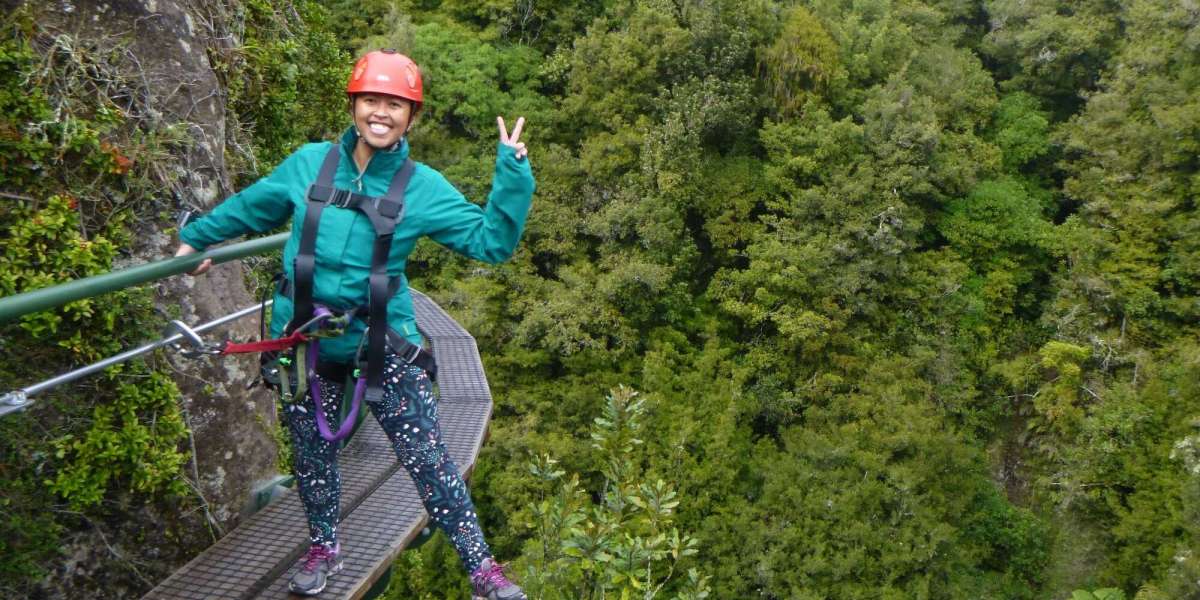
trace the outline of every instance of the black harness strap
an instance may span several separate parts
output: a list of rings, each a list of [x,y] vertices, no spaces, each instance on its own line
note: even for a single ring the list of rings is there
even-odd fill
[[[315,199],[312,194],[313,188],[319,186],[331,186],[335,176],[340,156],[338,148],[335,144],[325,156],[316,183],[309,189],[306,214],[302,227],[299,248],[293,264],[293,275],[295,286],[293,319],[285,329],[285,333],[291,334],[295,328],[309,321],[314,313],[312,298],[315,268],[315,249],[320,218],[327,203],[319,199]]]
[[[371,203],[360,203],[359,207],[370,219],[376,231],[369,282],[369,305],[367,352],[368,358],[366,400],[371,403],[382,399],[384,366],[388,332],[387,311],[390,285],[387,267],[395,226],[403,218],[404,192],[414,169],[413,163],[409,159],[395,175],[384,198],[380,199],[378,209]]]

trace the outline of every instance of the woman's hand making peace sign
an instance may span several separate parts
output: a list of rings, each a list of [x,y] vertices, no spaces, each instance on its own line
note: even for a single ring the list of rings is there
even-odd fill
[[[519,141],[520,136],[524,125],[524,117],[519,117],[510,135],[506,127],[503,117],[497,116],[497,123],[501,143],[515,149],[515,155],[518,160],[524,160],[527,155],[527,150],[525,144]]]

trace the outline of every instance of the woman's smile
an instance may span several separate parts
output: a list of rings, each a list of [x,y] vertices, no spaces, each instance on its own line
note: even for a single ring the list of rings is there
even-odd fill
[[[400,97],[375,93],[363,93],[355,96],[352,107],[352,112],[356,128],[363,140],[372,150],[390,148],[400,141],[407,132],[412,112],[412,105],[410,101]]]

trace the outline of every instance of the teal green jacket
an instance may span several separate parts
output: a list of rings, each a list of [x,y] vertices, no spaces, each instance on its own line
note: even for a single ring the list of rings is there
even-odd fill
[[[499,144],[491,191],[485,208],[470,202],[437,171],[419,162],[405,190],[405,213],[395,229],[388,266],[389,275],[403,278],[388,306],[389,326],[415,343],[421,343],[405,272],[406,261],[419,237],[427,236],[463,255],[494,264],[510,258],[522,235],[536,184],[528,160],[516,160],[513,148]],[[252,232],[266,232],[292,220],[292,231],[283,253],[284,272],[290,280],[306,211],[306,190],[315,180],[331,142],[307,144],[288,157],[271,174],[224,201],[206,216],[186,226],[180,233],[181,240],[199,250],[213,244]],[[360,211],[329,206],[321,214],[315,251],[314,302],[344,311],[368,302],[368,283],[375,232],[367,217]],[[407,139],[392,151],[376,151],[362,174],[351,156],[358,135],[352,127],[341,137],[341,158],[334,181],[336,187],[372,196],[384,196],[393,176],[410,155]],[[357,318],[342,337],[321,340],[321,360],[348,362],[353,360],[366,324]],[[272,337],[278,337],[292,317],[293,305],[291,299],[276,293],[270,328]]]

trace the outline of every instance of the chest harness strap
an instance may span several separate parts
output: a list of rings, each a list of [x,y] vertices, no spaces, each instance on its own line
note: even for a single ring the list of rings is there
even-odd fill
[[[398,335],[389,335],[387,304],[395,290],[387,268],[395,227],[404,217],[404,192],[416,165],[408,159],[394,176],[385,195],[379,198],[359,194],[334,187],[333,183],[340,157],[340,149],[335,145],[326,155],[316,180],[308,189],[306,214],[302,225],[299,248],[294,260],[292,293],[294,304],[293,320],[285,328],[285,335],[291,335],[319,316],[328,313],[328,309],[315,303],[313,296],[317,236],[321,215],[327,206],[358,210],[368,218],[375,232],[368,286],[368,302],[366,306],[352,308],[347,314],[357,317],[366,315],[367,326],[354,365],[360,374],[364,353],[366,358],[366,376],[358,375],[351,411],[332,439],[322,410],[316,378],[318,342],[313,338],[310,348],[298,348],[297,367],[306,370],[311,382],[297,382],[299,387],[307,383],[317,408],[317,419],[322,436],[333,441],[349,434],[356,419],[361,397],[370,402],[382,400],[386,351],[390,347],[402,360],[425,368],[431,378],[436,377],[436,364],[427,352]]]

